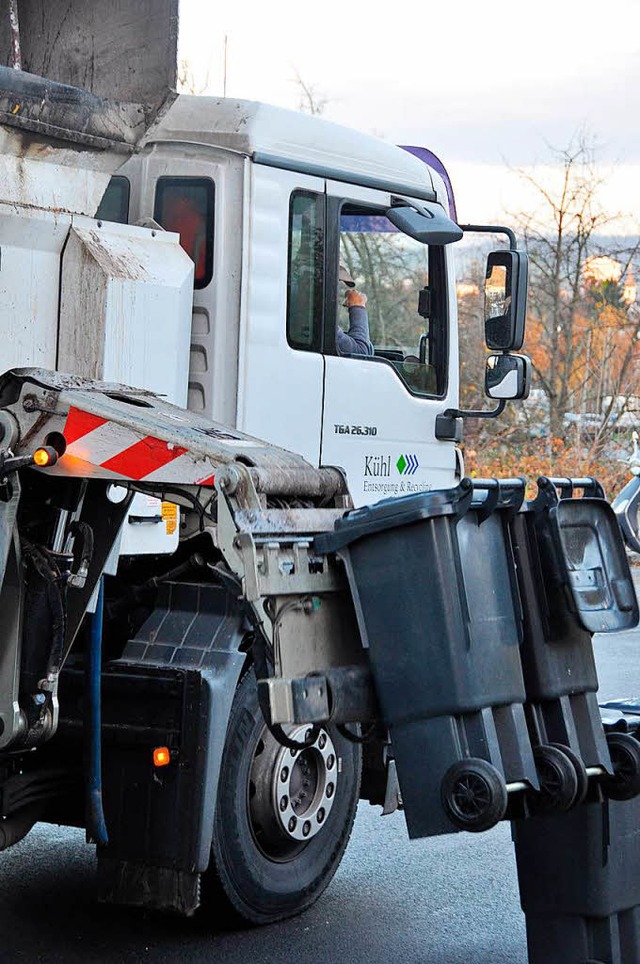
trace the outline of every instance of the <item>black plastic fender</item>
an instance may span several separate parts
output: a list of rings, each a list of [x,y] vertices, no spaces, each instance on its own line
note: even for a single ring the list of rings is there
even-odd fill
[[[120,664],[143,664],[148,670],[153,666],[174,670],[197,671],[207,696],[203,693],[198,697],[199,729],[197,740],[191,751],[195,758],[189,763],[199,770],[198,814],[191,814],[199,826],[197,845],[190,853],[195,859],[194,871],[203,872],[209,864],[211,844],[221,762],[233,699],[247,659],[240,647],[247,634],[247,626],[241,605],[222,587],[209,584],[166,582],[161,587],[155,608],[136,635],[125,647]]]

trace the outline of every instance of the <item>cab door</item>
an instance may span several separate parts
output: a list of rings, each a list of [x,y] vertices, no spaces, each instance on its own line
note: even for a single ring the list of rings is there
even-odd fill
[[[319,464],[324,363],[321,351],[322,323],[324,238],[324,179],[252,163],[252,182],[248,250],[244,267],[245,276],[239,352],[238,428],[301,454],[315,465]]]
[[[457,354],[451,279],[445,247],[426,246],[399,232],[384,215],[392,202],[389,193],[328,181],[327,186],[325,338],[325,370],[321,464],[338,466],[346,470],[349,486],[356,505],[371,503],[387,497],[455,485],[456,456],[454,443],[435,439],[435,416],[457,403],[457,367],[449,363]],[[348,330],[348,313],[342,306],[346,289],[338,279],[338,263],[343,262],[361,292],[366,294],[370,336],[375,352],[373,356],[338,356],[335,343],[336,324]]]

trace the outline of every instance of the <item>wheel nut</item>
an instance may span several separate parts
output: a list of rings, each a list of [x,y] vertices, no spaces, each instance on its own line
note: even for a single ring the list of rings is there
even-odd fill
[[[297,750],[293,748],[291,748],[290,753],[292,757],[295,757],[297,753]]]
[[[295,830],[297,824],[297,820],[293,815],[289,820],[288,824],[288,828],[291,833]]]
[[[288,803],[288,798],[285,794],[281,799],[279,804],[281,812],[283,812],[287,809]]]
[[[335,764],[335,758],[333,754],[329,754],[327,758],[326,765],[328,770],[334,769],[333,768]]]
[[[302,832],[304,837],[308,836],[311,830],[311,825],[309,821],[304,822]]]
[[[313,734],[313,730],[311,728],[305,732],[305,743],[309,743]]]
[[[333,783],[328,783],[326,789],[326,794],[327,798],[331,798],[333,796],[334,790],[335,788]]]
[[[325,812],[324,808],[320,808],[317,813],[316,817],[317,821],[319,824],[323,823],[325,816]]]
[[[287,780],[289,775],[289,771],[288,767],[284,766],[280,774],[280,779],[283,784]]]
[[[323,749],[325,746],[327,741],[327,737],[325,733],[321,733],[319,737],[318,744],[320,749]]]

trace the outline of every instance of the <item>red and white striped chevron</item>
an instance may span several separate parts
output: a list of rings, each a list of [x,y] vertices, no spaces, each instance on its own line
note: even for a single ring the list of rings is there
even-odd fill
[[[63,432],[67,445],[64,455],[58,462],[60,469],[74,475],[142,481],[212,486],[214,479],[210,460],[196,456],[187,449],[152,436],[142,436],[133,429],[70,406]]]

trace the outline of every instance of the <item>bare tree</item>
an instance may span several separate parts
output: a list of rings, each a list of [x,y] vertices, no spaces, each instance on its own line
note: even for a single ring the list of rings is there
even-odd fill
[[[545,177],[520,171],[522,177],[533,187],[540,203],[540,210],[534,214],[518,214],[515,219],[523,236],[530,260],[529,341],[538,386],[542,388],[548,400],[551,437],[562,438],[567,412],[582,412],[597,394],[593,366],[596,359],[589,356],[589,349],[594,347],[593,327],[604,322],[602,312],[598,312],[585,272],[590,258],[601,253],[599,233],[614,219],[599,206],[598,196],[603,180],[596,167],[593,144],[584,136],[579,136],[567,148],[554,152],[560,176],[555,188]],[[616,327],[625,327],[627,318],[626,306],[620,304],[615,320]],[[600,374],[611,362],[602,348],[597,361]],[[634,256],[631,250],[627,255],[628,262]]]
[[[298,89],[298,102],[297,107],[299,110],[312,115],[322,115],[326,107],[329,102],[329,98],[320,93],[315,84],[310,84],[304,80],[299,71],[296,68],[294,82]]]
[[[180,92],[198,95],[203,95],[208,92],[211,82],[209,68],[203,77],[193,66],[188,59],[181,59],[178,69],[177,82],[177,87]]]

